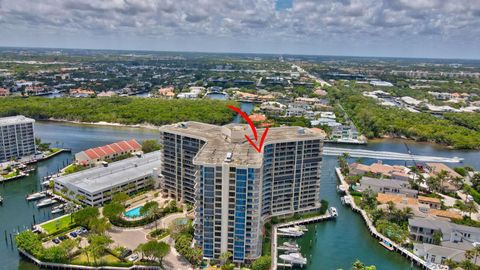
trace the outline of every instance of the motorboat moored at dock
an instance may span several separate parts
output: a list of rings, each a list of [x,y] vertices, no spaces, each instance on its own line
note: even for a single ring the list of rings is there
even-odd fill
[[[279,256],[280,259],[293,265],[300,265],[302,266],[307,264],[307,259],[303,257],[300,253],[291,253],[289,254],[283,254]]]
[[[26,196],[26,200],[28,201],[32,201],[42,199],[46,197],[48,195],[44,192],[35,192],[37,193],[33,193]]]
[[[54,214],[60,213],[65,211],[65,208],[66,204],[63,204],[53,207],[51,213]]]
[[[293,242],[285,242],[280,246],[279,245],[278,250],[280,250],[288,252],[299,252],[300,248],[298,244]]]
[[[388,250],[391,251],[395,250],[394,249],[391,243],[386,240],[385,240],[378,242]]]
[[[37,204],[36,206],[39,208],[49,206],[54,204],[58,202],[57,201],[56,199],[47,198],[42,200],[38,203]]]
[[[338,215],[337,209],[334,207],[330,207],[328,210],[332,217],[337,217]]]
[[[304,231],[295,226],[295,227],[278,228],[278,234],[283,236],[292,237],[299,237],[304,235]]]

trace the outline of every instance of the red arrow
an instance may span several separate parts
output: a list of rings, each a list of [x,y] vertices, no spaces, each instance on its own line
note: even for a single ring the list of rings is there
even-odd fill
[[[234,111],[238,113],[246,120],[250,127],[254,136],[256,142],[257,140],[258,142],[258,137],[256,128],[251,120],[246,113],[242,111],[238,108],[233,106],[228,105],[229,108]],[[257,146],[255,142],[249,137],[245,134],[245,137],[248,141],[254,148],[257,152],[261,153],[261,150],[268,132],[268,126],[263,133],[261,138],[260,140],[260,144]]]

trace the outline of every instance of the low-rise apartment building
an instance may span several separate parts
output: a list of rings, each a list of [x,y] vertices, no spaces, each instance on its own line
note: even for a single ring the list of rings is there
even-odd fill
[[[81,165],[87,165],[92,166],[99,162],[110,159],[113,159],[120,156],[133,153],[139,151],[141,151],[142,147],[136,140],[133,139],[128,141],[121,141],[107,145],[93,148],[85,150],[75,154],[75,162]]]
[[[109,201],[115,193],[122,191],[122,192],[131,193],[153,185],[158,186],[159,180],[159,174],[158,169],[160,166],[161,155],[160,151],[155,151],[138,157],[134,157],[111,163],[106,166],[100,166],[63,176],[54,179],[55,189],[70,198],[91,206],[100,206]]]

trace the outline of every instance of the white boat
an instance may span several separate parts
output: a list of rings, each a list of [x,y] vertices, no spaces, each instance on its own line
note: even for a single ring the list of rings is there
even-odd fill
[[[57,209],[52,209],[51,213],[54,214],[55,214],[59,213],[64,212],[64,208],[55,208]]]
[[[39,208],[51,205],[57,203],[57,200],[56,199],[46,198],[48,199],[44,199],[39,202],[36,206]]]
[[[304,232],[300,229],[297,227],[288,227],[286,228],[279,228],[278,230],[278,234],[284,236],[294,237],[298,237],[303,236]]]
[[[336,217],[338,216],[338,213],[336,208],[334,207],[330,207],[329,210],[329,214],[330,212],[331,216]]]
[[[288,254],[283,254],[279,256],[280,259],[293,265],[306,265],[307,263],[307,259],[303,257],[300,253],[292,253]]]
[[[344,196],[340,198],[342,199],[341,200],[342,204],[350,205],[351,203],[351,198],[348,196]]]
[[[280,246],[278,248],[279,250],[283,250],[289,252],[298,252],[300,249],[298,244],[296,243],[289,242],[285,242]]]
[[[348,188],[349,187],[347,187],[344,185],[338,185],[337,187],[337,191],[341,193],[345,193]]]
[[[46,197],[47,196],[45,192],[36,192],[38,193],[34,193],[27,196],[26,199],[28,201],[32,201],[41,199]]]
[[[0,196],[0,204],[3,204],[3,200],[4,200],[2,196]]]

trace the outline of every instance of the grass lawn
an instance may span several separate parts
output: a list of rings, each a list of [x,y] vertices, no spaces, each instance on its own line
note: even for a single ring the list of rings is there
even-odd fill
[[[362,199],[362,197],[360,196],[352,196],[356,205],[359,206],[360,206]]]
[[[5,175],[2,175],[5,179],[17,176],[19,174],[17,169],[16,169],[11,172]]]
[[[42,225],[40,226],[49,234],[53,234],[62,230],[64,230],[75,224],[74,222],[71,222],[71,218],[70,215],[67,215],[57,220],[53,220],[49,222]]]
[[[73,264],[77,264],[94,263],[93,257],[91,256],[88,257],[83,253],[73,258],[72,262]],[[110,254],[106,254],[99,259],[97,259],[97,263],[104,264],[116,263],[121,262],[118,258]]]
[[[75,164],[71,164],[64,169],[64,174],[66,175],[81,171],[89,168],[86,166],[79,165]]]
[[[52,154],[57,152],[61,150],[61,148],[50,148],[50,150],[49,150]]]

